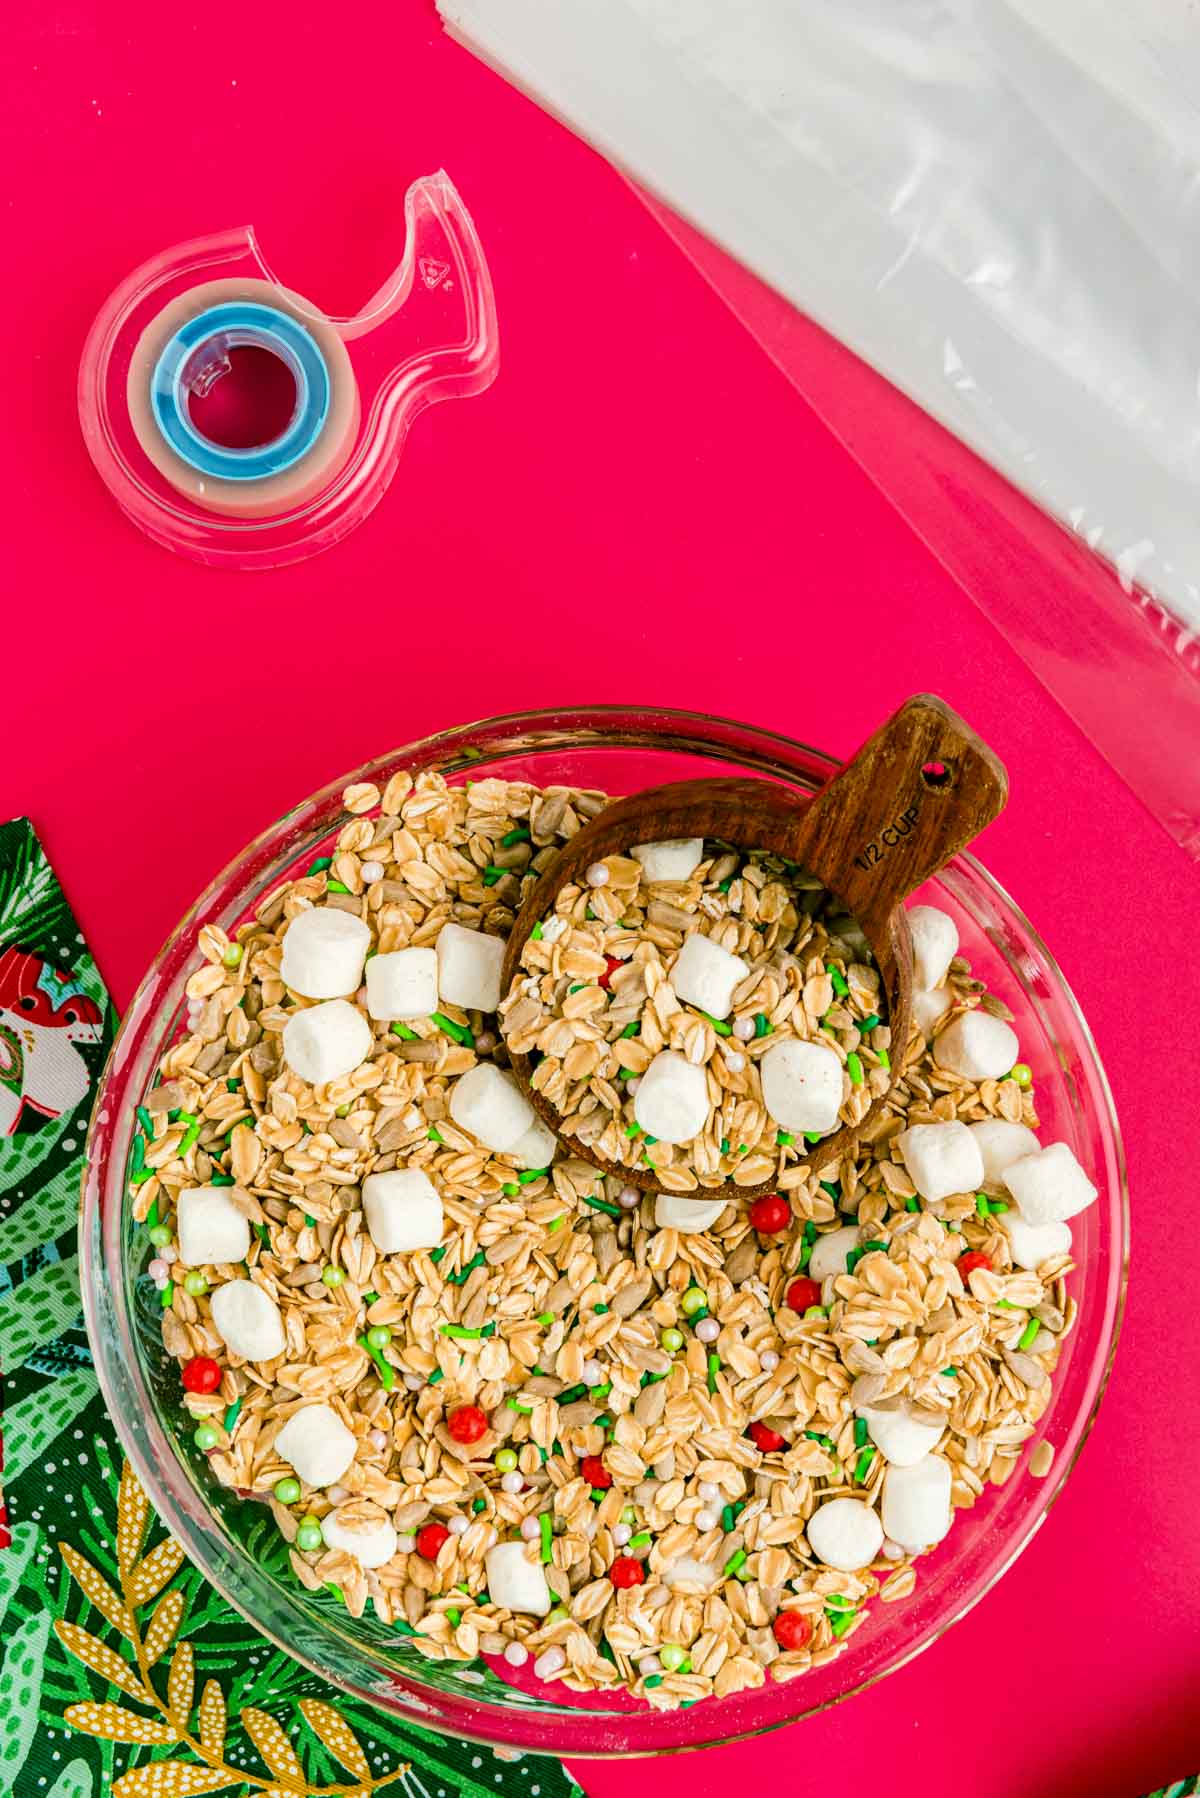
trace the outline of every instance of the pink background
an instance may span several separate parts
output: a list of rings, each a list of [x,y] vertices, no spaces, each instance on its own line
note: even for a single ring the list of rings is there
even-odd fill
[[[574,700],[653,700],[740,715],[847,753],[908,691],[931,687],[959,706],[1008,760],[1015,799],[983,843],[986,861],[1047,934],[1094,1025],[1125,1123],[1134,1199],[1134,1273],[1117,1371],[1091,1443],[1053,1516],[996,1593],[906,1671],[826,1717],[751,1745],[646,1766],[578,1768],[592,1798],[716,1794],[756,1779],[779,1790],[955,1794],[1136,1794],[1199,1767],[1200,1589],[1196,1536],[1195,1178],[1200,1159],[1194,994],[1200,977],[1195,872],[722,308],[614,172],[445,39],[427,0],[367,0],[344,37],[330,8],[239,8],[236,22],[178,7],[37,0],[9,18],[0,124],[10,265],[5,308],[5,740],[0,808],[35,818],[119,1004],[196,890],[264,823],[329,776],[416,734],[496,710]],[[332,554],[271,576],[216,575],[154,549],[121,518],[91,471],[74,420],[75,362],[92,313],[119,278],[162,245],[250,221],[283,279],[335,311],[350,311],[395,262],[406,182],[444,163],[472,209],[493,268],[502,322],[502,376],[485,397],[419,420],[393,490],[369,523]],[[1003,1752],[994,1745],[996,1717],[1018,1716]]]

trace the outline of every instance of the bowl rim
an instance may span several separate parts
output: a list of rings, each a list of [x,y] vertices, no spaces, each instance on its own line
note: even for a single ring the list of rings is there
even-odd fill
[[[211,878],[153,956],[122,1018],[101,1075],[87,1133],[85,1174],[81,1194],[79,1244],[84,1317],[100,1389],[123,1448],[163,1525],[177,1536],[188,1533],[172,1494],[161,1485],[154,1462],[125,1424],[105,1352],[96,1348],[103,1339],[92,1245],[102,1237],[103,1177],[118,1119],[103,1102],[123,1041],[147,1024],[151,987],[178,944],[193,933],[196,920],[220,898],[231,878],[277,839],[284,827],[298,828],[350,784],[402,766],[405,759],[435,751],[443,763],[454,763],[454,751],[470,748],[481,732],[560,730],[585,719],[598,725],[596,742],[573,747],[645,747],[641,734],[628,720],[723,729],[751,738],[760,750],[776,745],[832,772],[843,765],[838,758],[798,738],[719,714],[656,705],[580,704],[495,714],[435,731],[371,759],[314,792],[270,822]],[[421,1719],[379,1704],[379,1695],[321,1664],[266,1626],[240,1602],[235,1585],[213,1569],[211,1556],[200,1552],[192,1560],[204,1578],[265,1640],[349,1696],[409,1727],[427,1728],[488,1747],[498,1745],[578,1760],[614,1760],[689,1753],[751,1740],[822,1714],[873,1686],[915,1660],[986,1597],[1024,1551],[1057,1502],[1093,1428],[1110,1379],[1126,1307],[1131,1239],[1130,1200],[1124,1144],[1108,1077],[1090,1026],[1057,960],[1019,904],[971,851],[961,851],[946,866],[964,866],[1027,936],[1065,1004],[1089,1062],[1093,1104],[1107,1130],[1120,1213],[1120,1239],[1113,1242],[1109,1285],[1116,1281],[1107,1352],[1089,1376],[1093,1395],[1071,1451],[1044,1484],[1044,1502],[1016,1527],[1011,1551],[981,1587],[950,1609],[920,1641],[843,1690],[801,1712],[691,1742],[614,1748],[536,1739],[543,1725],[556,1739],[562,1725],[591,1724],[598,1712],[536,1711],[504,1713],[527,1732],[521,1742],[472,1728],[468,1720]],[[734,737],[723,749],[745,756],[751,745]],[[709,741],[708,754],[719,760],[723,745]],[[152,1410],[147,1419],[149,1435],[160,1428]],[[801,785],[799,769],[778,772]],[[604,730],[616,719],[626,721],[627,730]],[[480,1701],[463,1693],[463,1707]],[[408,1691],[407,1681],[396,1676],[397,1688]],[[533,741],[523,753],[539,753]]]

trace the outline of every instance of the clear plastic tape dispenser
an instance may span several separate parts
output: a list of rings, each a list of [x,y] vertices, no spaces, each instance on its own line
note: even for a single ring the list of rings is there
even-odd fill
[[[448,176],[440,172],[413,182],[405,197],[406,243],[402,262],[366,305],[351,318],[333,319],[274,279],[250,228],[235,229],[172,247],[135,270],[102,307],[85,342],[77,392],[83,436],[98,471],[129,518],[159,544],[207,564],[264,569],[295,562],[334,544],[361,522],[381,499],[394,475],[409,426],[420,411],[439,400],[476,395],[492,383],[498,368],[498,333],[491,277],[472,221]],[[231,357],[249,349],[276,359],[291,388],[277,427],[264,442],[234,445],[206,432],[198,408],[232,367]]]

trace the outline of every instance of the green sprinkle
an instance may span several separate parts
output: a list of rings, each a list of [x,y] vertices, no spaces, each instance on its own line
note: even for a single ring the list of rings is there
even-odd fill
[[[648,1385],[658,1382],[666,1378],[665,1374],[654,1373],[646,1372],[641,1377],[640,1384],[643,1389]]]
[[[543,1564],[549,1564],[552,1558],[552,1521],[549,1512],[542,1512],[539,1517],[540,1539],[540,1557]]]
[[[503,847],[511,847],[522,842],[531,841],[531,836],[529,830],[523,827],[516,827],[504,835],[500,840]]]
[[[642,1129],[636,1123],[626,1127],[624,1134],[627,1139],[634,1140],[642,1135]]]
[[[472,1501],[472,1513],[478,1515],[485,1511],[487,1503],[486,1499],[482,1497],[478,1497]]]
[[[717,1378],[722,1364],[719,1354],[713,1352],[708,1355],[707,1378],[707,1385],[710,1393],[715,1393],[717,1389]]]
[[[136,1116],[139,1124],[147,1138],[152,1138],[154,1133],[154,1127],[151,1115],[147,1108],[139,1105],[136,1109]]]
[[[427,1139],[432,1141],[440,1145],[444,1144],[445,1140],[438,1130],[436,1126],[431,1126],[427,1134]]]
[[[210,1175],[210,1183],[214,1186],[230,1186],[236,1184],[233,1175],[217,1172]]]
[[[840,1183],[821,1180],[818,1183],[823,1190],[836,1202],[840,1200],[841,1194]]]
[[[631,1080],[638,1077],[636,1070],[625,1068],[618,1069],[617,1078],[620,1080]]]
[[[737,1152],[739,1156],[743,1155],[749,1152],[749,1145],[745,1143],[740,1143]]]
[[[807,1439],[814,1440],[830,1453],[836,1453],[835,1445],[829,1436],[816,1431],[805,1430],[804,1435]]]
[[[350,888],[344,883],[335,879],[327,880],[327,891],[342,894],[349,894]]]
[[[872,1239],[863,1245],[859,1253],[864,1256],[873,1252],[882,1252],[886,1253],[888,1249],[888,1243],[878,1240]]]
[[[634,1021],[626,1025],[622,1031],[620,1040],[625,1040],[630,1039],[636,1036],[640,1033],[640,1022]]]
[[[543,940],[543,930],[540,922],[535,924],[531,932],[531,940],[535,941],[539,941]]]
[[[458,1024],[440,1012],[432,1012],[429,1020],[461,1046],[474,1047],[474,1038],[472,1033],[466,1026]]]
[[[494,865],[489,864],[483,871],[483,882],[486,887],[490,887],[498,883],[507,871]]]
[[[877,1051],[878,1065],[886,1071],[890,1071],[890,1056],[886,1050],[881,1049]]]
[[[583,989],[585,983],[578,982],[571,985],[568,989],[568,994],[573,994]]]
[[[649,1547],[653,1539],[650,1531],[644,1530],[630,1538],[628,1549],[634,1553],[641,1549]]]
[[[434,1385],[441,1382],[444,1378],[444,1372],[440,1367],[436,1367],[428,1377],[427,1384]]]
[[[866,1446],[868,1439],[868,1427],[866,1418],[859,1417],[855,1419],[854,1436],[855,1445],[859,1447]]]
[[[174,1292],[174,1283],[169,1280],[160,1292],[160,1300],[161,1308],[165,1309],[170,1307],[172,1303]]]
[[[553,1313],[547,1311],[536,1315],[536,1321],[544,1327],[550,1327],[555,1321],[555,1317]]]
[[[859,1032],[864,1034],[872,1030],[878,1026],[881,1020],[878,1014],[872,1013],[857,1023],[856,1027]]]
[[[864,1073],[862,1063],[858,1054],[852,1051],[848,1054],[846,1063],[848,1075],[853,1085],[859,1085],[864,1083]]]
[[[565,1389],[557,1395],[555,1402],[560,1406],[566,1405],[575,1402],[588,1394],[589,1390],[585,1383],[581,1382]]]
[[[1035,1318],[1030,1318],[1025,1327],[1018,1341],[1018,1349],[1024,1351],[1028,1349],[1036,1339],[1040,1329],[1039,1321]]]
[[[391,1031],[401,1039],[407,1041],[413,1041],[418,1040],[417,1033],[401,1022],[396,1021],[391,1024]]]
[[[328,869],[332,864],[332,858],[328,856],[318,858],[312,862],[307,871],[309,877]]]
[[[781,1130],[777,1132],[776,1139],[777,1146],[791,1146],[795,1140],[794,1134],[787,1131]]]
[[[545,1177],[549,1170],[544,1168],[526,1170],[519,1173],[518,1179],[519,1185],[529,1185]]]
[[[506,1402],[507,1408],[524,1415],[532,1415],[532,1407],[519,1402],[514,1398],[509,1398]]]
[[[727,1504],[723,1508],[721,1514],[721,1528],[724,1533],[729,1533],[733,1530],[735,1521],[733,1507]]]
[[[652,1674],[644,1679],[643,1683],[645,1688],[651,1689],[656,1688],[663,1683],[664,1675],[660,1674]]]
[[[988,1213],[988,1201],[986,1195],[978,1192],[975,1196],[975,1207],[978,1217],[982,1220],[986,1220]]]
[[[405,1637],[415,1637],[421,1635],[416,1629],[404,1619],[396,1620],[393,1626],[396,1632]]]
[[[608,1381],[589,1389],[591,1396],[594,1400],[598,1400],[607,1397],[612,1388],[612,1382]]]
[[[603,1303],[593,1305],[593,1313],[596,1315],[602,1315],[608,1313],[609,1309],[608,1305]]]
[[[239,1397],[227,1408],[223,1418],[223,1426],[226,1432],[231,1434],[236,1424],[243,1402],[243,1398]]]
[[[864,1483],[874,1462],[876,1450],[869,1446],[863,1448],[857,1460],[854,1473],[854,1478],[857,1483]]]
[[[622,1214],[619,1206],[611,1202],[592,1195],[584,1195],[583,1203],[594,1209],[602,1211],[615,1218],[619,1218]]]
[[[822,1140],[822,1133],[807,1131],[804,1133],[806,1142],[810,1144],[815,1144]]]
[[[468,1328],[460,1325],[447,1324],[440,1326],[440,1333],[455,1339],[466,1340],[476,1340],[481,1339],[484,1333],[483,1328]]]
[[[457,1629],[461,1622],[461,1612],[456,1608],[452,1607],[448,1607],[445,1613],[453,1628]]]
[[[826,964],[826,971],[830,978],[835,994],[842,998],[849,993],[849,986],[841,972],[833,964]]]
[[[826,1596],[824,1602],[825,1609],[834,1614],[846,1613],[854,1614],[856,1608],[855,1603],[841,1594],[835,1593]]]
[[[853,1623],[857,1613],[853,1611],[841,1613],[830,1618],[830,1625],[831,1631],[835,1638],[839,1638],[847,1632]]]
[[[486,1254],[481,1250],[456,1274],[448,1275],[448,1283],[459,1285],[465,1284],[471,1273],[480,1267],[486,1265]]]
[[[429,1259],[434,1265],[438,1265],[444,1257],[447,1252],[448,1245],[442,1244],[429,1251]]]
[[[773,1032],[772,1028],[764,1013],[759,1013],[754,1016],[755,1038],[761,1038]]]
[[[549,1233],[553,1233],[560,1229],[566,1220],[566,1213],[557,1216],[549,1221],[546,1227]]]
[[[739,1549],[725,1564],[723,1570],[723,1578],[734,1577],[742,1566],[746,1563],[748,1557],[746,1549]]]
[[[992,1214],[1002,1214],[1008,1211],[1010,1208],[1009,1202],[997,1199],[989,1199],[989,1212]]]
[[[915,1195],[906,1200],[905,1207],[908,1212],[920,1212],[920,1201]]]
[[[710,1014],[701,1010],[700,1015],[706,1019],[717,1034],[723,1036],[729,1036],[733,1033],[731,1026],[727,1023],[714,1017]]]
[[[502,1185],[502,1194],[510,1198],[519,1196],[520,1192],[520,1186],[515,1183],[507,1182]]]
[[[159,1223],[158,1203],[156,1198],[151,1204],[145,1220],[148,1229],[152,1231]]]
[[[724,1137],[720,1140],[720,1153],[727,1155],[730,1151],[730,1143],[728,1138]]]
[[[316,1226],[316,1218],[308,1214],[304,1214],[304,1222],[307,1227],[312,1228]]]
[[[953,1364],[941,1370],[942,1377],[957,1377],[958,1370]]]
[[[371,1346],[370,1337],[373,1331],[357,1339],[358,1346],[370,1357],[376,1367],[381,1385],[386,1392],[392,1390],[395,1383],[395,1371],[390,1364],[383,1356],[381,1350]]]
[[[368,1308],[377,1302],[379,1295],[373,1290],[369,1290],[363,1294],[363,1303]]]
[[[1016,1310],[1021,1308],[1006,1299],[999,1299],[995,1301],[995,1307],[1009,1310]]]
[[[803,1314],[803,1319],[806,1321],[817,1318],[824,1319],[827,1315],[825,1308],[819,1305],[815,1305],[807,1307]]]
[[[805,1221],[803,1232],[803,1238],[806,1243],[814,1243],[817,1235],[817,1228],[815,1220],[810,1219]]]

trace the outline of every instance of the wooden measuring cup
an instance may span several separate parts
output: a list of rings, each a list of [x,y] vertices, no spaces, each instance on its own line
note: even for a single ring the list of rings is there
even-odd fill
[[[907,701],[811,799],[769,779],[701,779],[650,789],[613,803],[578,832],[534,885],[515,920],[504,961],[502,987],[507,994],[532,928],[553,912],[558,893],[568,884],[584,885],[587,866],[640,843],[699,837],[780,856],[823,883],[857,922],[874,956],[893,1042],[893,1079],[909,1037],[913,978],[911,941],[902,901],[977,836],[1007,803],[1007,774],[998,758],[949,706],[933,695],[918,695]],[[564,1131],[558,1113],[530,1083],[534,1066],[527,1055],[511,1054],[512,1068],[534,1108],[579,1157],[639,1188],[655,1189],[654,1170],[608,1163]],[[841,1157],[886,1101],[886,1093],[875,1098],[857,1126],[845,1125],[806,1149],[806,1159],[814,1168]],[[773,1188],[770,1180],[737,1190],[748,1197]],[[713,1189],[703,1188],[692,1197],[710,1197]]]

